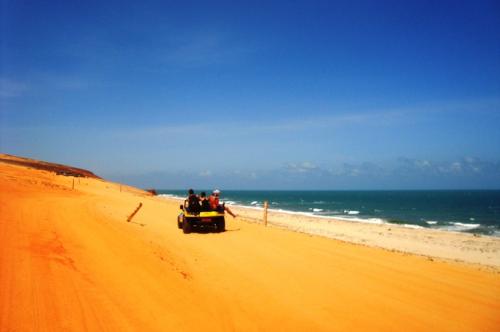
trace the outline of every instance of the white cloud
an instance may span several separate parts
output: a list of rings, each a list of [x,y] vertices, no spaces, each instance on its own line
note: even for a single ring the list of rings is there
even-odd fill
[[[209,170],[204,170],[198,173],[198,175],[202,177],[208,177],[212,176],[212,172]]]
[[[374,163],[368,162],[358,163],[352,164],[348,163],[344,163],[340,169],[332,172],[335,176],[339,176],[358,177],[362,176],[371,177],[378,177],[386,175],[390,171]]]
[[[436,162],[432,162],[425,160],[402,158],[398,159],[399,165],[393,172],[403,175],[414,175],[418,174],[423,175],[446,175],[450,176],[454,175],[473,176],[480,174],[489,175],[496,175],[500,174],[500,163],[493,161],[483,161],[478,158],[464,157],[459,160]]]
[[[319,170],[319,167],[308,161],[305,161],[301,163],[290,163],[285,166],[285,167],[289,172],[298,173],[307,173]]]
[[[458,173],[462,171],[462,166],[460,162],[452,162],[450,166],[450,170],[453,172]]]

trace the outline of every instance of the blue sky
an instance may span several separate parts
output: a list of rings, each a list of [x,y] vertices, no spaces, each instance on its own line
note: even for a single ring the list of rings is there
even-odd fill
[[[140,186],[161,188],[214,187],[237,189],[419,189],[500,188],[500,4],[496,1],[254,1],[250,2],[86,1],[1,1],[0,142],[2,152],[83,167],[109,179]]]

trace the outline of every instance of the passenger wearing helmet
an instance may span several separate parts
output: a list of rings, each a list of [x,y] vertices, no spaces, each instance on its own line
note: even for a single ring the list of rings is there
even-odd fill
[[[213,210],[221,212],[226,211],[234,218],[238,217],[237,216],[237,215],[233,213],[230,209],[223,204],[221,206],[219,198],[221,192],[217,189],[212,192],[212,193],[209,198],[210,208]]]

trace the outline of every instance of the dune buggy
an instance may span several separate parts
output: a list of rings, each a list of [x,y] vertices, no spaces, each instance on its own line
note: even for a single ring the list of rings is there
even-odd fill
[[[211,229],[217,232],[225,232],[225,219],[224,210],[216,211],[193,211],[188,208],[187,200],[179,206],[182,211],[178,216],[177,220],[178,228],[183,230],[183,233],[187,234],[192,232],[194,228],[205,229]]]

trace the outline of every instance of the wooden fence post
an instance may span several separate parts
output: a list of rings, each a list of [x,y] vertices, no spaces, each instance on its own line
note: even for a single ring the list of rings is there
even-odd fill
[[[268,227],[267,226],[267,219],[268,205],[268,201],[264,201],[264,226]]]
[[[132,214],[127,218],[127,222],[130,222],[132,219],[143,205],[143,204],[141,201],[139,205]]]

